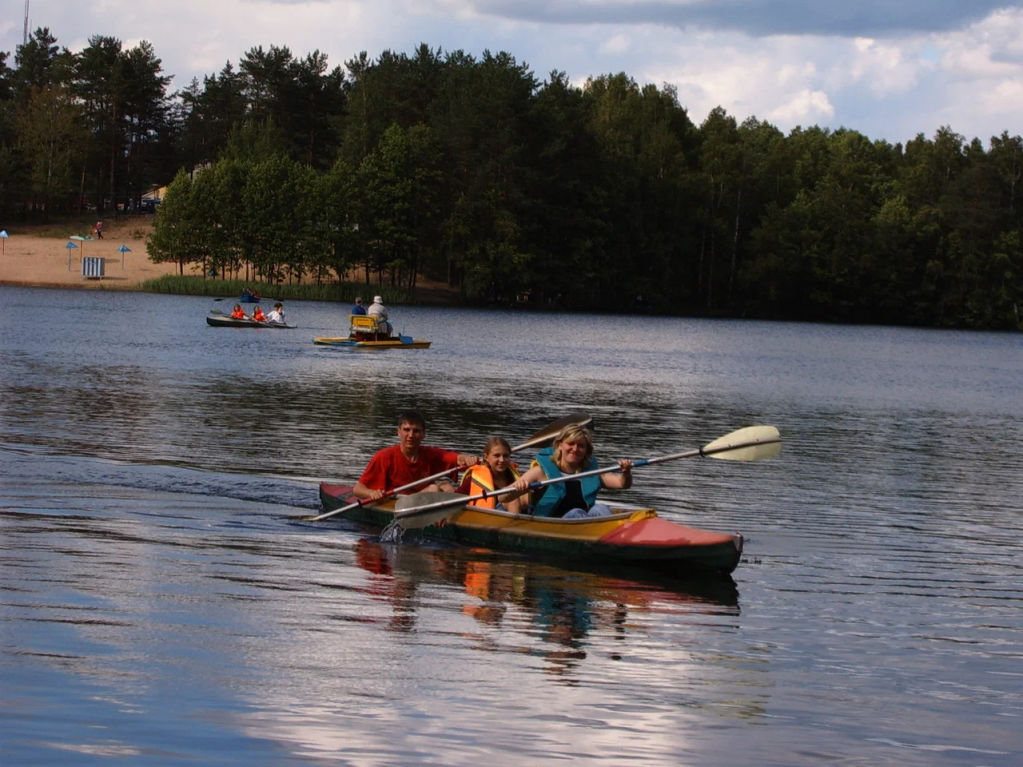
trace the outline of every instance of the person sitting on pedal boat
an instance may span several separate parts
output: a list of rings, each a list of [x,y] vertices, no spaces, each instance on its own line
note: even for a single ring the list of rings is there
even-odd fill
[[[385,336],[389,336],[392,330],[392,326],[388,321],[388,313],[381,296],[374,296],[373,302],[367,310],[368,316],[376,317],[379,332]]]
[[[482,493],[488,493],[508,487],[514,483],[520,476],[517,470],[517,465],[510,461],[511,453],[511,446],[503,437],[491,436],[487,441],[484,448],[483,462],[471,467],[464,475],[458,492],[468,495],[478,495]],[[523,509],[519,498],[512,494],[487,498],[475,501],[470,504],[477,507],[519,513]]]
[[[533,515],[540,517],[555,517],[568,519],[611,515],[612,511],[607,505],[595,501],[600,488],[615,489],[627,489],[632,486],[632,460],[619,460],[620,473],[596,475],[549,485],[539,490],[533,497]],[[595,470],[599,467],[593,455],[592,435],[589,429],[576,425],[571,425],[564,428],[555,439],[553,446],[540,451],[530,468],[513,485],[522,493],[534,482]]]

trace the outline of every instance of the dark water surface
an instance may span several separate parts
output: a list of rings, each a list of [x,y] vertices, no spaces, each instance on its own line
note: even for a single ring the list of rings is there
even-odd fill
[[[183,764],[522,765],[572,759],[582,764],[1017,765],[1023,754],[1023,335],[394,307],[397,328],[435,342],[429,351],[355,352],[312,346],[311,337],[343,332],[343,307],[292,301],[286,311],[295,331],[212,329],[202,321],[210,300],[120,293],[0,289],[0,764]],[[618,572],[596,573],[512,554],[429,543],[380,544],[375,531],[344,522],[309,524],[288,519],[317,507],[316,480],[354,480],[371,452],[393,441],[396,414],[412,404],[428,414],[430,443],[473,451],[493,432],[517,442],[574,409],[594,415],[599,458],[650,457],[696,447],[744,425],[774,423],[786,442],[781,457],[751,464],[696,459],[637,470],[635,488],[616,497],[691,525],[747,535],[746,554],[733,579],[672,582]]]

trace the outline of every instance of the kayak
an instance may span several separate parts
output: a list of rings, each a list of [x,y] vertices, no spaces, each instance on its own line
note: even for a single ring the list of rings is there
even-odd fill
[[[406,348],[413,349],[428,349],[432,342],[405,336],[398,336],[380,340],[361,340],[350,337],[344,338],[337,338],[321,337],[312,339],[314,344],[353,348],[372,349]]]
[[[227,316],[207,316],[206,319],[207,324],[213,327],[263,328],[290,329],[294,329],[296,326],[284,323],[258,322],[248,319],[237,319]]]
[[[365,349],[384,349],[393,348],[428,349],[432,342],[403,335],[391,335],[390,329],[388,325],[372,315],[350,315],[350,335],[346,337],[322,337],[313,339],[313,344],[341,347]]]
[[[579,519],[542,518],[470,506],[451,515],[442,526],[423,527],[424,536],[451,539],[465,544],[551,555],[603,564],[616,563],[657,571],[663,574],[680,575],[701,572],[731,573],[738,566],[743,547],[743,535],[712,532],[684,526],[659,517],[653,509],[618,510],[610,516]],[[382,527],[394,520],[394,500],[372,506],[358,507],[344,514],[348,519]],[[332,511],[357,501],[350,486],[320,483],[320,500],[325,511]]]

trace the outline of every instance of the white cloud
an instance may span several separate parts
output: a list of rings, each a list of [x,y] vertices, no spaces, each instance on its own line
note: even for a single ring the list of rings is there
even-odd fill
[[[1023,121],[1023,12],[1016,7],[995,11],[971,23],[952,23],[962,11],[949,0],[936,0],[930,11],[943,18],[909,27],[918,31],[897,33],[930,6],[922,0],[894,10],[888,26],[877,2],[867,12],[869,23],[841,27],[840,35],[800,34],[800,30],[838,24],[853,6],[828,0],[784,0],[778,4],[754,3],[750,0],[699,0],[692,5],[722,22],[716,25],[690,26],[653,21],[656,13],[686,10],[665,0],[601,0],[332,0],[286,3],[269,0],[178,0],[159,2],[126,0],[32,0],[32,28],[48,25],[60,43],[79,51],[93,34],[113,35],[125,41],[150,40],[178,89],[239,59],[251,46],[288,46],[298,56],[319,48],[335,66],[365,50],[374,58],[385,49],[410,52],[420,43],[480,55],[485,49],[504,50],[530,65],[541,81],[552,70],[565,70],[573,83],[581,84],[590,76],[623,71],[641,83],[673,84],[697,124],[718,104],[741,121],[752,114],[775,121],[782,130],[811,122],[857,129],[872,137],[900,142],[920,131],[930,135],[943,123],[966,135],[990,136],[1008,129],[1015,133]],[[13,53],[22,33],[20,15],[0,23],[0,49]],[[765,14],[769,5],[776,18],[769,23],[786,34],[765,34],[762,20],[739,19],[730,25],[728,15]],[[801,9],[815,18],[805,25],[797,16]],[[615,22],[602,22],[612,11],[619,16]],[[877,31],[856,32],[859,27],[883,27]]]
[[[600,48],[600,52],[609,55],[619,55],[628,51],[631,46],[631,40],[629,36],[620,33],[614,35],[601,44]]]
[[[984,93],[982,100],[986,113],[996,115],[1018,115],[1020,106],[1023,101],[1023,81],[1018,80],[1003,80]]]
[[[865,83],[873,93],[879,96],[889,96],[905,93],[917,84],[922,71],[930,69],[933,65],[924,59],[917,45],[902,43],[880,43],[872,39],[859,38],[853,41],[852,61],[847,71],[853,83]]]
[[[834,116],[834,109],[826,93],[818,90],[814,91],[805,89],[793,95],[784,103],[771,111],[768,116],[771,120],[788,124],[819,121],[822,117],[827,118]]]

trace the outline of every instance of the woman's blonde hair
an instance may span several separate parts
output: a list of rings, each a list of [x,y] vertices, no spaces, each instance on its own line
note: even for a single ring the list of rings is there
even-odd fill
[[[560,465],[561,455],[560,444],[565,441],[578,442],[585,442],[586,446],[586,452],[585,456],[587,460],[592,457],[593,451],[593,443],[592,432],[586,427],[577,424],[573,424],[563,428],[555,438],[553,460]]]

